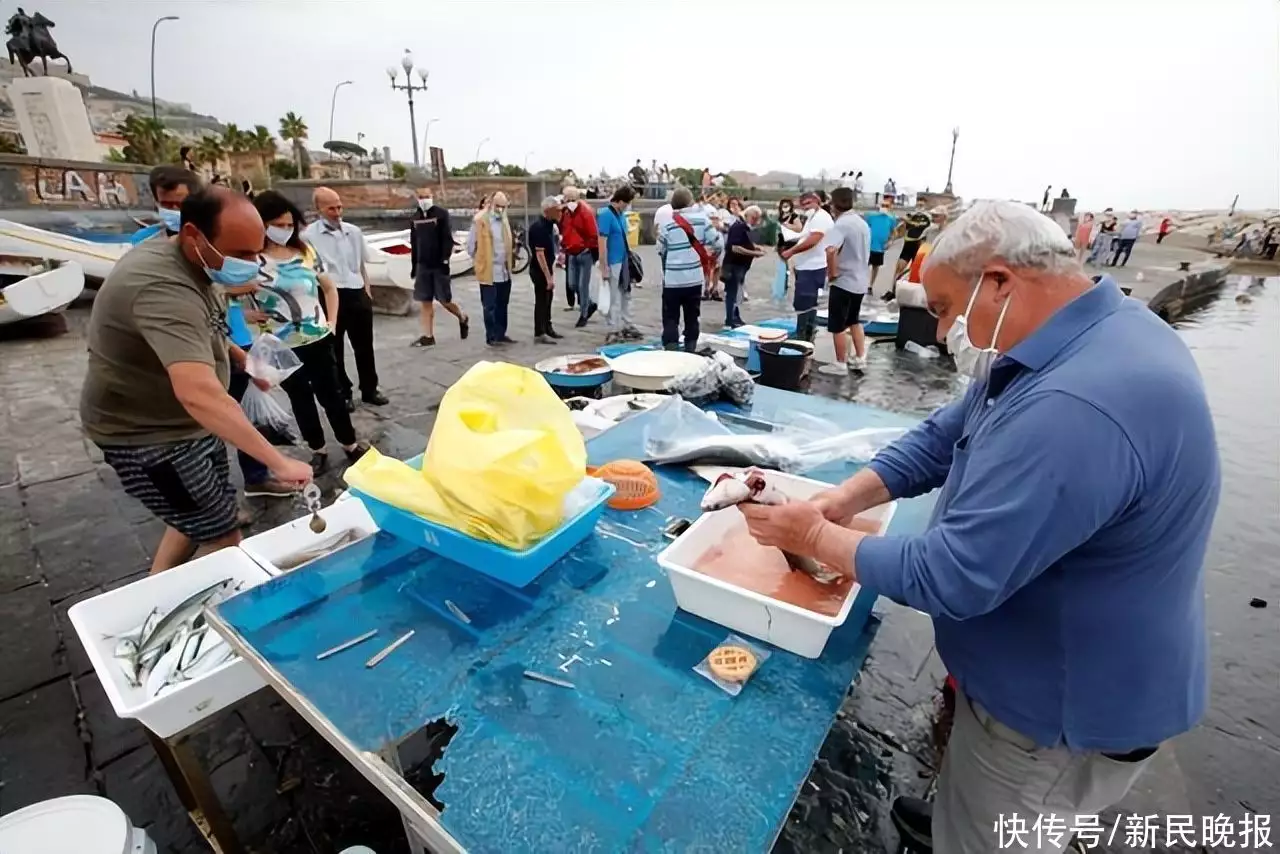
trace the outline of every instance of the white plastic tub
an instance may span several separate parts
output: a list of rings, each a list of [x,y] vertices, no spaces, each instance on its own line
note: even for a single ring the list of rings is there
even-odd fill
[[[667,572],[678,606],[687,611],[740,633],[762,640],[806,658],[817,658],[822,652],[832,631],[845,623],[857,602],[860,618],[865,621],[875,596],[854,584],[839,613],[834,616],[827,616],[779,601],[698,572],[692,568],[702,555],[732,530],[746,524],[736,506],[703,514],[678,538],[658,556],[658,562]],[[767,481],[794,499],[807,499],[831,484],[776,472],[766,472]],[[896,501],[860,513],[859,518],[878,523],[880,534],[886,530],[896,510]]]
[[[202,676],[179,684],[151,700],[143,687],[131,687],[113,655],[117,640],[111,637],[140,625],[155,606],[168,611],[198,591],[229,577],[245,582],[246,589],[270,579],[269,574],[238,548],[228,548],[74,605],[68,614],[117,717],[135,719],[159,736],[169,738],[261,688],[265,684],[248,663],[237,657]]]
[[[299,552],[331,538],[348,529],[355,528],[363,533],[362,538],[375,534],[379,529],[362,502],[358,500],[345,500],[341,498],[318,513],[326,521],[326,531],[318,534],[310,530],[311,513],[287,523],[248,538],[242,542],[241,549],[255,562],[273,577],[292,570],[281,570],[279,564]]]

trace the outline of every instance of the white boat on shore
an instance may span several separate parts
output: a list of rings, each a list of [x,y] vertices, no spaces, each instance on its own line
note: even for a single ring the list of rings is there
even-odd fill
[[[74,262],[82,271],[82,277],[92,284],[97,286],[106,277],[119,259],[131,246],[127,243],[101,243],[7,220],[0,219],[0,256],[15,256],[61,262]]]
[[[410,256],[411,250],[409,229],[387,232],[368,232],[364,235],[369,246],[374,251],[370,253],[371,261],[367,264],[369,275],[375,285],[393,285],[409,290],[413,290]],[[456,277],[470,272],[473,267],[472,259],[466,250],[467,232],[454,232],[455,249],[450,259],[450,275]]]
[[[0,256],[0,325],[7,324],[59,311],[76,299],[84,289],[85,275],[83,268],[77,262],[53,260],[4,254]]]

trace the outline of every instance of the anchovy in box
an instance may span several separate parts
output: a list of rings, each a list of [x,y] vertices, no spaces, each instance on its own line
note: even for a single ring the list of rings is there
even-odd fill
[[[766,475],[758,469],[751,468],[739,473],[723,473],[704,495],[701,502],[701,509],[706,513],[745,503],[753,503],[769,505],[779,505],[787,502],[788,498],[782,491],[768,483]],[[841,574],[827,568],[811,558],[793,554],[784,550],[783,554],[792,570],[804,572],[820,584],[829,584],[841,578]]]

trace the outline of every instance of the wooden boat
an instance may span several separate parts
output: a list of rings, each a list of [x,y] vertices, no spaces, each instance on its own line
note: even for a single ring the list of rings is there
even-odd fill
[[[85,275],[83,268],[77,262],[53,260],[4,254],[0,256],[0,325],[11,323],[59,311],[76,299],[84,289]]]
[[[7,220],[0,219],[0,256],[14,256],[56,262],[72,262],[80,268],[83,279],[95,287],[106,277],[119,259],[131,246],[127,243],[100,243]]]

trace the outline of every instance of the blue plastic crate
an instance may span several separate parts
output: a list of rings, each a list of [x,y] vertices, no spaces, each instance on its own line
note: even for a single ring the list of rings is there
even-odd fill
[[[614,485],[602,483],[598,498],[574,517],[564,521],[560,527],[523,551],[516,551],[497,544],[472,537],[376,499],[353,487],[351,493],[362,502],[379,528],[405,541],[515,587],[527,586],[552,565],[590,535],[615,489]],[[421,455],[406,461],[411,467],[420,468],[423,460]]]

